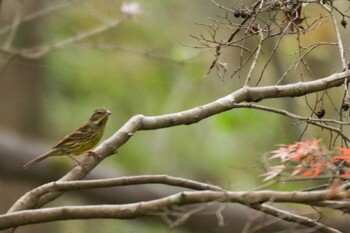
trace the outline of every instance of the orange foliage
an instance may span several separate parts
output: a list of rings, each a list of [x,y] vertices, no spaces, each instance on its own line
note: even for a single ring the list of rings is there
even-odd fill
[[[280,159],[280,165],[270,167],[267,172],[261,175],[265,177],[265,181],[285,174],[289,177],[297,176],[298,175],[302,177],[316,177],[322,174],[326,174],[337,177],[350,179],[350,148],[338,147],[338,153],[333,153],[323,148],[319,145],[320,139],[313,139],[294,143],[295,144],[282,145],[276,150],[272,151],[272,156],[268,159]],[[334,155],[330,157],[331,153]]]

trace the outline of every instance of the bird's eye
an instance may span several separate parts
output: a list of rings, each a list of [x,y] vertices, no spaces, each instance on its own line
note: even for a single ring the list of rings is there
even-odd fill
[[[94,121],[99,119],[103,114],[103,112],[101,111],[97,111],[99,112],[96,112],[92,115],[91,120],[93,120]]]

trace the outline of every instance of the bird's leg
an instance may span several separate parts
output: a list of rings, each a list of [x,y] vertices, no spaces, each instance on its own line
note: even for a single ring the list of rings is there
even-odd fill
[[[67,156],[73,160],[79,165],[81,165],[80,161],[79,161],[73,157],[73,156],[68,154]]]
[[[81,166],[83,170],[84,169],[86,172],[87,170],[86,171],[86,167],[87,169],[86,164],[83,164],[79,161],[70,155],[68,155],[68,157],[75,161],[77,166]]]

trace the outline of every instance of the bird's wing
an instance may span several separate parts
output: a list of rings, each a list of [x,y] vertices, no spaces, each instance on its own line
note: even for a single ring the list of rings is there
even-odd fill
[[[84,125],[74,132],[66,136],[60,141],[58,142],[59,143],[52,148],[57,148],[68,147],[72,145],[78,141],[81,141],[83,137],[86,137],[86,133],[88,130],[88,125]]]

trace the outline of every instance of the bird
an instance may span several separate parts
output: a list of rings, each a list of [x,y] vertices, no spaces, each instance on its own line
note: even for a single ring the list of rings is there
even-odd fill
[[[109,110],[101,108],[102,109],[96,109],[86,123],[80,126],[77,130],[66,136],[53,147],[50,151],[35,158],[23,165],[23,168],[26,169],[43,160],[49,157],[56,156],[62,156],[67,155],[71,158],[76,161],[71,155],[78,155],[88,151],[97,145],[103,135],[106,123],[111,112]],[[88,152],[88,154],[94,154],[94,152]]]

